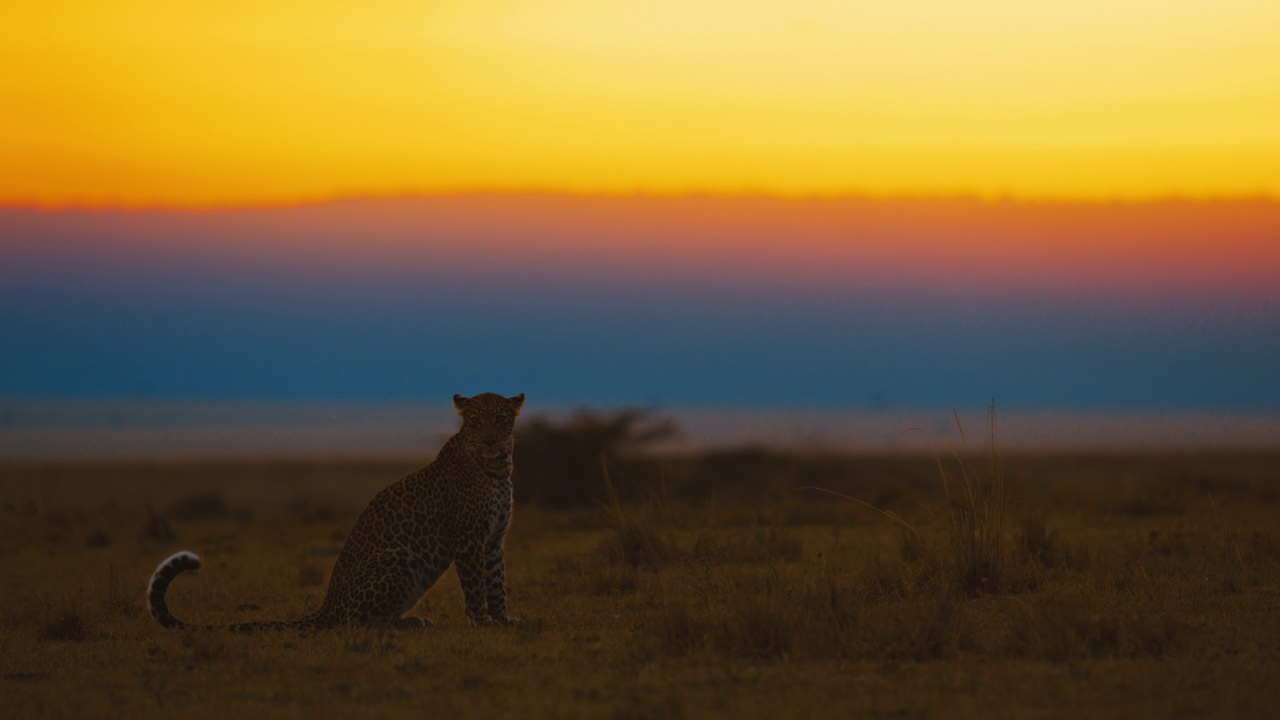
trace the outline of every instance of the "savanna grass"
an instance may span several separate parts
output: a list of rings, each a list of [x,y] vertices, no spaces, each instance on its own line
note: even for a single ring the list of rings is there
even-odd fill
[[[371,488],[351,484],[373,465],[326,460],[294,467],[310,485],[276,488],[264,480],[278,464],[198,461],[166,468],[144,492],[118,466],[119,487],[90,470],[73,490],[31,495],[55,482],[24,467],[0,508],[0,717],[32,717],[462,717],[991,717],[1270,716],[1280,678],[1275,598],[1280,591],[1280,530],[1275,526],[1274,457],[1005,457],[997,474],[963,454],[965,471],[947,462],[951,497],[934,482],[926,507],[899,505],[882,515],[828,495],[791,493],[783,507],[731,504],[711,488],[717,504],[670,500],[656,472],[648,498],[614,498],[595,511],[519,508],[508,541],[508,580],[515,627],[472,629],[465,620],[458,582],[450,573],[411,612],[435,625],[414,630],[230,635],[215,631],[165,632],[142,609],[146,578],[160,557],[182,546],[202,552],[208,564],[171,587],[169,604],[184,620],[214,624],[300,615],[317,604],[336,553]],[[966,558],[979,557],[993,527],[1000,527],[1000,583],[963,587]],[[937,459],[850,459],[842,470],[825,458],[833,476],[880,479],[885,468],[937,469]],[[178,499],[207,491],[220,492],[230,514],[176,520],[165,515]],[[1117,508],[1126,487],[1159,496],[1179,497],[1179,513],[1132,514]],[[150,503],[179,540],[152,538],[144,503]],[[676,458],[669,477],[688,478]],[[332,507],[327,513],[297,512],[298,507]]]

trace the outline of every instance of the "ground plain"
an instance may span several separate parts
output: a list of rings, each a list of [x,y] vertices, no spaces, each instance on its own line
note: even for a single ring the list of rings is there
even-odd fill
[[[583,718],[892,717],[1270,717],[1280,681],[1280,452],[1151,452],[930,455],[799,453],[756,448],[674,456],[615,457],[607,465],[616,500],[604,485],[604,470],[530,466],[530,483],[559,484],[589,496],[576,503],[555,492],[520,498],[506,548],[513,627],[468,627],[456,577],[451,571],[411,613],[431,622],[427,629],[233,635],[219,630],[163,631],[142,606],[146,580],[160,558],[183,547],[202,554],[206,567],[173,583],[168,600],[175,616],[210,624],[299,616],[318,604],[333,561],[357,513],[380,487],[427,461],[407,456],[6,460],[0,466],[0,714],[6,717],[579,717]],[[971,556],[979,535],[995,554]]]

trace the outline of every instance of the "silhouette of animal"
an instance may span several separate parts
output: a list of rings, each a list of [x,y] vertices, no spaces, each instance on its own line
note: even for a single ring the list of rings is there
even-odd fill
[[[411,625],[421,621],[401,618],[454,563],[464,592],[466,615],[472,624],[508,623],[503,543],[512,515],[513,428],[524,401],[524,394],[508,397],[487,392],[470,398],[455,394],[453,404],[463,421],[460,429],[443,446],[432,463],[381,490],[360,515],[336,561],[323,602],[317,612],[295,620],[261,622],[225,626],[234,631],[273,629],[309,629],[348,625]],[[178,552],[163,560],[153,574],[146,594],[150,613],[165,628],[181,628],[189,625],[170,614],[165,599],[170,583],[183,572],[200,568],[201,558],[189,551]]]

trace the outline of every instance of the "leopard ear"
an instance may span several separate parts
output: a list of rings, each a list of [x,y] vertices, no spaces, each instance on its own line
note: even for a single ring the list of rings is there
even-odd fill
[[[507,398],[513,410],[518,414],[524,403],[525,397],[524,392],[509,398]]]
[[[470,398],[466,397],[456,393],[453,397],[453,403],[456,411],[461,414]]]

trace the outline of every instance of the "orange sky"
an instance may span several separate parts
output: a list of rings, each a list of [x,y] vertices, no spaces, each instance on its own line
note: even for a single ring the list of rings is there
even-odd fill
[[[397,199],[366,199],[284,208],[259,208],[210,212],[48,212],[13,210],[1,217],[0,254],[16,265],[10,280],[21,280],[23,257],[70,257],[112,276],[116,263],[95,260],[98,245],[114,247],[129,256],[118,267],[150,266],[197,254],[182,273],[270,273],[280,281],[329,288],[331,276],[349,275],[383,285],[447,267],[449,282],[508,282],[517,288],[542,276],[551,295],[563,285],[599,283],[598,290],[646,287],[659,296],[665,283],[701,285],[761,296],[842,297],[851,291],[937,298],[938,294],[1019,305],[1032,298],[1079,304],[1118,302],[1129,311],[1148,302],[1164,307],[1229,300],[1236,308],[1274,308],[1280,296],[1280,201],[1262,200],[1097,203],[991,202],[972,199],[795,199],[748,196],[615,197],[536,194],[469,194]]]
[[[40,2],[18,0],[0,11],[0,205],[212,206],[290,203],[339,196],[525,190],[612,193],[753,192],[780,195],[967,195],[1073,199],[1280,195],[1280,5],[1272,0],[1191,0],[1031,3],[1020,0],[871,2],[727,0],[418,2],[373,0],[364,3],[148,0]]]

